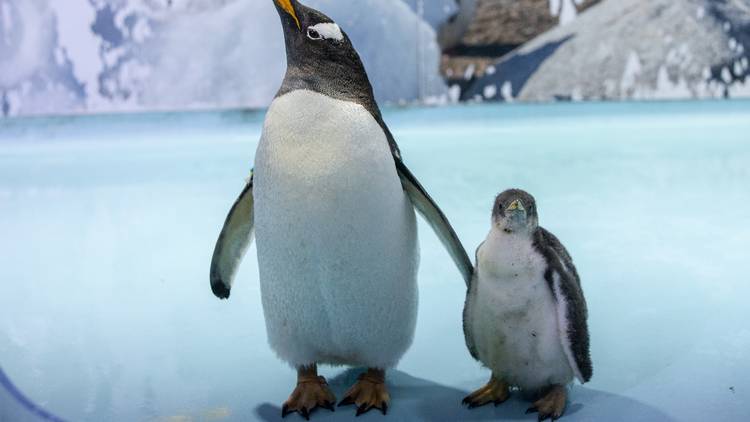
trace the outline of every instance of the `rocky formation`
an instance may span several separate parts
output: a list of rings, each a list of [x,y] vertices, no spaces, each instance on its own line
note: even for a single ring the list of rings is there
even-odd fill
[[[734,97],[750,95],[750,84],[747,80],[750,72],[750,0],[606,0],[582,14],[571,24],[551,29],[500,60],[490,68],[494,71],[480,79],[461,95],[463,99],[513,99],[539,101],[566,99],[658,99]]]
[[[571,12],[575,15],[576,9],[585,10],[599,0],[467,0],[457,0],[460,10],[439,29],[438,40],[443,50],[441,70],[449,85],[457,84],[462,87],[468,87],[474,79],[483,76],[488,66],[501,57],[538,35],[554,27],[562,20],[569,19]]]

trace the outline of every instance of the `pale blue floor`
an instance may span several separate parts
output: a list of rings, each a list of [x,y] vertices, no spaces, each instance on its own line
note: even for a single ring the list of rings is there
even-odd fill
[[[221,421],[278,420],[280,406],[294,386],[295,372],[275,357],[266,342],[254,247],[249,250],[229,302],[214,299],[208,284],[208,267],[214,243],[227,212],[250,169],[263,114],[224,113],[46,119],[0,120],[0,367],[30,401],[67,421]],[[471,254],[487,232],[493,196],[507,187],[522,187],[536,195],[542,224],[560,237],[576,260],[589,304],[594,378],[590,384],[572,387],[567,421],[741,421],[750,414],[750,321],[748,266],[750,255],[750,102],[512,105],[390,111],[385,115],[402,149],[405,160],[447,213]],[[362,420],[535,420],[535,415],[523,415],[528,404],[516,398],[503,405],[469,411],[460,406],[461,397],[485,382],[489,373],[469,357],[460,327],[465,285],[435,236],[421,223],[420,313],[414,344],[390,379],[393,401],[387,418],[372,412]],[[4,388],[0,386],[0,422],[36,419]],[[324,368],[339,398],[357,374],[341,368]],[[316,411],[314,420],[345,420],[353,417],[353,408],[341,408],[334,414]]]

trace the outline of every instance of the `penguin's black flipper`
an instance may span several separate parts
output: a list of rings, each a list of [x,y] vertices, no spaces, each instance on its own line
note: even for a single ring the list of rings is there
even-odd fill
[[[252,240],[254,221],[253,177],[252,172],[247,184],[231,208],[225,222],[215,247],[210,268],[210,282],[213,293],[220,299],[225,299],[229,297],[234,276],[247,248]]]
[[[454,230],[446,217],[437,205],[402,161],[394,154],[397,170],[404,189],[412,203],[433,229],[451,256],[462,275],[468,288],[470,284],[473,273],[473,266],[463,246]]]
[[[554,297],[558,310],[558,325],[563,338],[563,347],[577,378],[582,383],[588,382],[592,378],[593,368],[590,355],[590,342],[587,321],[588,315],[587,306],[577,270],[568,252],[556,236],[540,226],[534,235],[534,247],[544,256],[547,266],[544,276]]]

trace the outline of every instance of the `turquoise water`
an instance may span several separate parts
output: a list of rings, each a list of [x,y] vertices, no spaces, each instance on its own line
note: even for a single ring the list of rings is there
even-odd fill
[[[222,222],[250,169],[264,114],[259,112],[221,112],[0,120],[0,368],[29,402],[25,406],[0,386],[0,422],[36,420],[27,406],[30,402],[67,421],[221,421],[278,420],[282,403],[294,387],[295,372],[276,358],[266,343],[254,247],[248,251],[229,302],[215,300],[208,285],[208,264]],[[522,187],[537,197],[541,224],[560,237],[577,263],[589,305],[594,377],[591,383],[572,388],[566,421],[633,420],[724,421],[745,420],[750,392],[750,335],[746,262],[750,255],[750,102],[570,104],[467,106],[387,110],[386,119],[400,145],[406,162],[447,214],[470,252],[487,234],[493,195],[509,187]],[[460,406],[461,397],[485,382],[489,374],[468,356],[460,327],[465,285],[436,238],[421,222],[420,314],[414,344],[390,378],[393,401],[387,418],[375,413],[360,417],[366,420],[535,420],[519,397],[501,406],[467,410]],[[323,368],[339,398],[357,375],[345,368]],[[342,407],[335,413],[315,412],[314,420],[348,420],[354,410]]]

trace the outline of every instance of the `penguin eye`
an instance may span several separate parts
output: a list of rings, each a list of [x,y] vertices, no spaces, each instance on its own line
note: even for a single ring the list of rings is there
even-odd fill
[[[318,40],[322,39],[322,37],[319,32],[315,29],[311,28],[308,28],[307,31],[307,36],[312,40]]]

